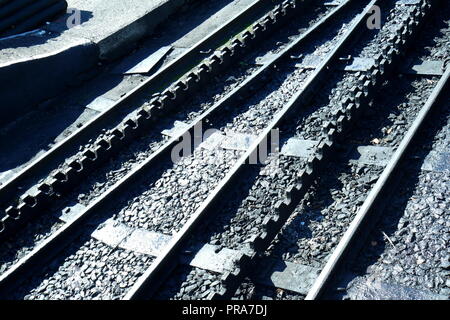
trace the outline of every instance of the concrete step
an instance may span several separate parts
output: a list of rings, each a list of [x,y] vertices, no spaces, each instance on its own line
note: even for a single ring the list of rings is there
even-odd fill
[[[13,120],[31,110],[34,105],[56,95],[74,81],[81,74],[94,69],[101,60],[113,60],[130,51],[138,40],[151,34],[157,25],[162,22],[182,6],[193,0],[131,0],[127,1],[119,0],[68,0],[69,12],[57,20],[36,31],[0,39],[0,85],[2,89],[0,93],[1,108],[0,125]]]

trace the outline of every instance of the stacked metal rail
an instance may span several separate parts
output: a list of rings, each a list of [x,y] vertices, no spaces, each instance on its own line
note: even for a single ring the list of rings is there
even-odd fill
[[[4,37],[28,31],[38,26],[48,20],[65,11],[67,7],[67,2],[63,0],[2,0],[0,3],[0,37]]]

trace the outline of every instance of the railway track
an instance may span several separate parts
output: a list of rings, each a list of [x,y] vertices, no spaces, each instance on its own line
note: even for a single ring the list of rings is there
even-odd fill
[[[204,58],[204,52],[211,51],[212,42],[224,41],[226,32],[230,33],[230,29],[235,30],[236,26],[249,21],[243,19],[242,15],[248,19],[247,15],[253,16],[245,11],[229,23],[220,28],[182,56],[103,113],[41,157],[1,187],[0,196],[5,212],[0,233],[2,237],[15,230],[16,226],[20,227],[32,213],[47,207],[46,202],[51,201],[70,191],[77,185],[79,181],[98,168],[104,160],[108,160],[120,151],[123,158],[119,161],[137,162],[134,150],[123,150],[127,143],[132,141],[146,133],[148,141],[143,141],[136,149],[143,148],[142,144],[146,143],[151,144],[152,150],[162,146],[166,141],[161,139],[159,130],[165,129],[166,121],[173,121],[173,117],[168,120],[163,118],[162,108],[168,111],[177,107],[178,100],[183,101],[183,94],[177,93],[177,99],[167,99],[174,96],[171,90],[177,90],[185,85],[179,82],[159,95],[163,98],[155,98],[158,94],[149,94],[151,102],[144,100],[144,107],[126,115],[124,120],[118,126],[106,131],[108,127],[107,122],[116,122],[124,118],[113,113],[119,109],[121,114],[135,107],[133,100],[139,100],[139,96],[157,84],[164,83],[165,78],[174,77],[174,70],[179,73],[180,65],[190,65],[193,59],[191,55]],[[189,83],[189,92],[194,92],[214,74],[204,62],[198,68],[188,74],[182,81]],[[194,101],[193,105],[177,111],[181,113],[180,120],[191,121],[200,115],[202,110],[195,110],[202,102]],[[240,70],[228,77],[235,79],[234,75],[239,78],[231,85],[226,87],[222,93],[210,98],[213,102],[222,96],[243,81],[242,73],[256,71],[248,67],[249,70]],[[144,127],[137,129],[136,125],[142,117],[146,118],[148,123],[153,123],[153,118],[158,118],[162,126],[153,132],[144,131]],[[238,52],[246,50],[237,36],[234,43],[222,50],[237,59]],[[218,59],[214,53],[209,60],[211,64],[219,66],[216,72],[221,71],[227,61]],[[102,132],[93,144],[83,145],[96,132]],[[258,38],[252,39],[247,34],[243,37],[248,41],[247,50]],[[70,157],[70,150],[83,149],[78,153]],[[52,170],[52,166],[58,166],[58,161],[66,161],[63,165],[59,164],[59,169]],[[255,2],[248,11],[256,7],[261,6],[260,2]],[[269,28],[263,30],[257,27],[258,32],[268,33]],[[149,109],[155,114],[150,121],[149,114]],[[108,179],[109,185],[113,185],[116,180]],[[275,46],[284,45],[280,41],[276,41]],[[205,109],[214,105],[212,102],[206,105]],[[24,194],[20,195],[23,189],[29,189]],[[278,20],[288,19],[282,15]],[[264,23],[271,23],[276,20],[269,20]],[[113,168],[118,171],[124,168]],[[8,203],[13,205],[5,207]],[[203,81],[199,80],[203,75]],[[33,184],[40,180],[39,184]]]
[[[184,284],[184,285],[185,286],[181,285],[182,288],[180,292],[179,290],[178,293],[177,297],[180,298],[183,296],[183,290],[188,290],[185,288],[189,288],[189,291],[191,291],[191,287],[193,286],[192,281],[188,281],[190,277],[195,279],[196,275],[194,271],[194,273],[190,273],[187,277],[185,274],[182,277],[182,279],[188,279]],[[254,191],[255,187],[254,189],[250,191],[250,196],[246,199],[244,200],[240,199],[237,201],[242,201],[240,209],[239,207],[237,208],[232,205],[229,206],[232,207],[233,213],[237,211],[238,212],[244,208],[242,207],[249,206],[249,201],[245,201],[251,198],[254,200],[255,196],[251,194],[251,191]],[[246,222],[245,220],[241,218],[243,220],[239,221],[242,224],[240,225],[235,222],[238,222],[233,220],[231,224],[233,227],[233,222],[234,223],[236,223],[235,229],[236,228],[245,228],[241,225],[244,224],[241,222]],[[241,281],[239,280],[233,279],[236,275],[236,270],[237,269],[233,270],[234,274],[232,274],[229,276],[233,282],[238,283]],[[258,268],[264,268],[264,265],[258,266],[254,266],[250,265],[250,267],[248,266],[246,267],[250,270],[258,270]],[[247,242],[245,238],[243,239],[232,239],[235,240],[230,242],[234,243],[243,243]],[[238,189],[238,191],[234,194],[233,195],[239,198],[238,194],[241,193],[247,192],[247,189],[244,188],[245,191]],[[199,228],[204,231],[203,232],[207,233],[208,226],[204,225]],[[223,207],[227,207],[229,205],[227,204],[219,204],[215,206],[221,208]],[[256,219],[258,217],[256,216],[252,216],[254,217],[249,216],[251,217],[248,217],[247,221],[252,219],[252,218]],[[264,203],[262,199],[257,199],[260,200],[255,202],[257,203]],[[196,287],[201,288],[202,286],[201,281],[200,284]],[[263,243],[260,248],[264,248],[264,247]],[[275,219],[280,219],[276,215]],[[229,291],[234,292],[234,288]],[[220,224],[224,222],[219,220]],[[295,279],[289,279],[294,282]],[[279,224],[283,226],[283,222]],[[267,260],[264,260],[265,263],[267,263]],[[257,186],[259,185],[255,183],[256,187]],[[265,194],[268,194],[267,190]],[[231,202],[233,201],[229,200],[227,201]],[[287,279],[286,282],[290,282]],[[210,281],[209,279],[205,281]],[[235,249],[237,248],[233,248],[231,249]],[[260,250],[263,251],[263,249]],[[225,211],[227,210],[222,210]],[[237,220],[239,219],[234,219]],[[219,238],[221,237],[216,237]],[[214,258],[209,258],[212,259]],[[197,298],[199,297],[198,295]]]
[[[116,190],[115,192],[120,192],[119,190],[127,185],[130,181],[129,177],[134,178],[138,177],[144,169],[151,167],[156,162],[166,155],[170,148],[176,144],[178,139],[175,137],[162,146],[157,152],[152,154],[141,164],[133,170],[123,179],[116,183],[110,192],[103,194],[101,195],[103,196],[94,203],[107,203],[105,196],[108,197],[113,196],[114,192],[111,192],[112,190]],[[233,92],[211,107],[212,111],[221,109],[226,103],[230,103],[230,99],[235,99],[237,95],[249,89],[254,82],[259,78],[264,76],[263,72],[260,72],[248,80],[245,87],[243,86]],[[80,215],[81,218],[88,217],[91,213],[95,211],[90,208],[95,206],[94,204],[85,209]],[[66,225],[56,233],[53,233],[53,237],[63,236],[67,233],[63,230],[69,227],[69,225],[75,226],[75,223]],[[325,19],[315,26],[315,29],[319,29],[323,27],[323,25],[331,20],[329,15],[329,17]],[[311,36],[312,32],[307,32],[296,44],[300,43]],[[200,115],[199,119],[195,119],[198,123],[212,112]],[[76,223],[82,223],[82,219],[75,219]],[[290,49],[285,51],[282,56],[286,56]],[[56,228],[61,227],[61,224],[57,223]],[[127,136],[130,140],[132,136],[127,134]],[[37,205],[32,208],[38,210]],[[24,221],[22,216],[20,221]],[[272,64],[273,65],[275,63],[276,59]],[[266,67],[265,70],[270,69]],[[45,246],[44,242],[43,246]]]
[[[298,206],[277,238],[262,256],[256,268],[264,269],[270,262],[267,279],[256,276],[242,285],[238,297],[258,299],[270,292],[267,288],[272,280],[286,292],[285,299],[298,299],[341,298],[346,292],[347,277],[354,277],[353,271],[356,267],[359,273],[365,274],[367,265],[361,262],[368,258],[357,252],[365,245],[363,252],[380,242],[380,236],[392,250],[386,264],[400,254],[396,247],[403,249],[403,243],[393,244],[390,237],[377,230],[376,242],[371,236],[372,243],[363,241],[376,225],[377,219],[383,219],[384,210],[390,210],[389,201],[396,201],[396,187],[408,161],[422,162],[411,155],[411,148],[420,149],[421,153],[429,154],[423,148],[427,141],[418,137],[418,127],[432,128],[432,116],[425,122],[425,116],[434,109],[435,117],[443,117],[445,123],[448,109],[439,108],[438,96],[444,104],[448,71],[442,69],[435,74],[406,75],[397,67],[398,79],[379,89],[384,94],[372,102],[373,107],[384,106],[381,110],[370,110],[345,137],[340,139],[338,160],[334,160],[325,167],[331,174],[322,174],[315,186],[315,193],[310,194],[305,204]],[[380,284],[383,274],[378,274],[370,278],[377,285],[356,282],[357,289],[352,288],[350,297],[357,299],[447,299],[446,295],[439,294],[439,287],[445,286],[445,277],[437,273],[435,282],[438,289],[430,293],[431,283],[424,291],[387,283]],[[422,44],[438,34],[438,30],[426,27],[422,42],[416,43],[423,52],[430,49]],[[420,56],[426,61],[442,56],[442,51],[434,49],[435,53]],[[445,239],[441,248],[435,255],[442,256],[442,265],[445,271]],[[432,174],[442,178],[437,192],[445,190],[445,179],[437,173]],[[399,281],[399,263],[391,273]],[[445,42],[448,32],[436,37]],[[371,262],[378,257],[372,250]],[[297,279],[288,273],[298,272]],[[437,270],[429,264],[427,271]],[[409,178],[408,188],[415,185]],[[269,296],[277,297],[277,293],[271,292]],[[420,254],[429,255],[429,251],[425,250]],[[408,159],[400,164],[399,159]],[[368,151],[369,157],[362,156]],[[419,58],[414,53],[411,58]]]
[[[1,234],[13,246],[14,239],[19,239],[35,218],[52,221],[44,226],[45,235],[22,246],[22,257],[10,255],[11,249],[0,251],[0,256],[14,256],[1,266],[0,287],[1,296],[34,299],[90,299],[189,298],[212,299],[232,298],[247,276],[264,261],[264,254],[289,222],[315,182],[327,169],[326,162],[333,158],[346,135],[354,134],[351,128],[364,118],[367,109],[373,108],[371,101],[384,82],[396,72],[395,66],[410,45],[419,25],[439,3],[425,0],[409,3],[386,0],[361,2],[349,0],[331,5],[315,7],[306,1],[286,1],[221,47],[208,59],[150,102],[141,92],[151,92],[155,83],[187,61],[183,56],[119,102],[114,108],[130,110],[129,105],[145,105],[129,113],[115,128],[104,132],[92,143],[24,194],[19,202],[5,209]],[[426,111],[421,111],[393,158],[353,222],[307,295],[307,299],[320,297],[344,260],[344,253],[359,239],[356,234],[390,175],[423,121]],[[26,169],[0,189],[0,199],[9,203],[17,194],[17,186],[43,177],[43,168],[49,168],[105,125],[108,117],[105,113]],[[197,99],[180,107],[188,95],[199,92],[217,72],[223,72],[232,84],[204,103]],[[364,33],[375,5],[385,8],[383,28]],[[248,12],[243,12],[215,33],[221,39],[246,20]],[[446,85],[448,69],[438,83],[424,110],[430,109]],[[209,36],[186,55],[194,55],[211,44],[213,36]],[[238,57],[244,57],[238,71],[232,77],[226,71]],[[305,5],[307,22],[288,20]],[[269,37],[261,51],[253,52],[262,37]],[[99,170],[109,180],[102,184],[96,175]],[[261,0],[248,8],[251,13],[261,6]],[[173,110],[181,112],[171,117]],[[208,135],[208,129],[218,128]]]

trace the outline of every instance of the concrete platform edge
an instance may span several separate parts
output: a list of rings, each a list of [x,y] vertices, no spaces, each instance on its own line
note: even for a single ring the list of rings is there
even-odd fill
[[[38,104],[56,96],[77,78],[81,74],[95,67],[100,60],[112,60],[117,58],[133,49],[133,45],[142,38],[152,33],[156,26],[162,22],[189,0],[168,0],[126,26],[114,34],[96,43],[84,39],[64,49],[39,56],[34,56],[27,59],[22,59],[0,66],[0,103],[0,125],[3,125],[30,111]]]

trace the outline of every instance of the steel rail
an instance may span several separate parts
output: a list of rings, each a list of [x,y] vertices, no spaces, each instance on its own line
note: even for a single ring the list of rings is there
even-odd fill
[[[337,275],[349,261],[345,259],[347,258],[350,250],[354,251],[358,247],[364,242],[361,238],[362,234],[367,235],[370,228],[369,223],[373,226],[373,219],[380,215],[383,203],[385,203],[388,194],[387,190],[392,188],[393,182],[398,176],[401,169],[400,165],[413,145],[415,140],[419,138],[418,133],[425,124],[428,117],[442,95],[448,87],[450,74],[450,66],[440,79],[430,96],[422,108],[394,154],[354,219],[329,259],[307,295],[305,300],[311,300],[320,299],[326,291]],[[357,241],[360,245],[355,245]]]
[[[11,200],[16,194],[18,189],[24,186],[28,180],[37,179],[45,175],[43,172],[48,172],[56,166],[69,155],[74,152],[79,146],[83,144],[97,132],[105,127],[115,113],[121,110],[125,106],[130,105],[134,100],[142,94],[150,90],[155,89],[175,78],[179,75],[180,70],[184,70],[186,66],[190,66],[199,62],[204,58],[203,52],[215,47],[215,46],[233,34],[234,30],[239,29],[253,20],[255,15],[272,2],[271,0],[255,0],[253,3],[199,41],[179,57],[157,72],[137,87],[133,89],[109,108],[93,118],[82,127],[63,140],[58,143],[48,151],[33,161],[14,176],[0,186],[0,203],[6,203]]]
[[[215,113],[220,111],[224,106],[229,105],[241,97],[246,91],[250,92],[266,73],[271,71],[276,64],[279,64],[282,59],[289,58],[289,54],[300,46],[318,31],[333,21],[333,17],[341,12],[355,0],[348,0],[334,9],[288,46],[275,56],[253,75],[247,79],[195,120],[188,128],[171,139],[142,163],[131,171],[86,208],[80,212],[70,221],[17,262],[13,267],[0,276],[0,291],[4,292],[10,285],[19,280],[22,275],[44,263],[54,256],[65,247],[65,244],[76,237],[81,225],[97,212],[109,204],[118,195],[125,191],[129,185],[140,178],[144,172],[153,168],[154,165],[162,162],[165,156],[169,156],[172,149],[180,140],[184,136],[194,131],[194,128]],[[323,63],[319,70],[326,73],[329,63]],[[334,49],[332,56],[337,57],[338,50]],[[308,84],[316,81],[319,77],[314,77],[315,80],[309,80]]]
[[[258,152],[258,149],[269,141],[273,130],[279,126],[294,110],[303,105],[310,97],[322,78],[328,73],[331,65],[338,57],[341,52],[357,34],[371,9],[380,0],[372,0],[366,7],[343,37],[308,79],[303,90],[296,93],[290,100],[275,116],[271,123],[263,132],[233,167],[229,173],[223,178],[219,184],[164,249],[163,251],[130,290],[125,297],[124,300],[139,299],[147,297],[151,297],[161,284],[170,274],[177,264],[179,252],[199,223],[203,218],[214,211],[215,205],[226,192],[233,184],[243,169],[244,165]]]

